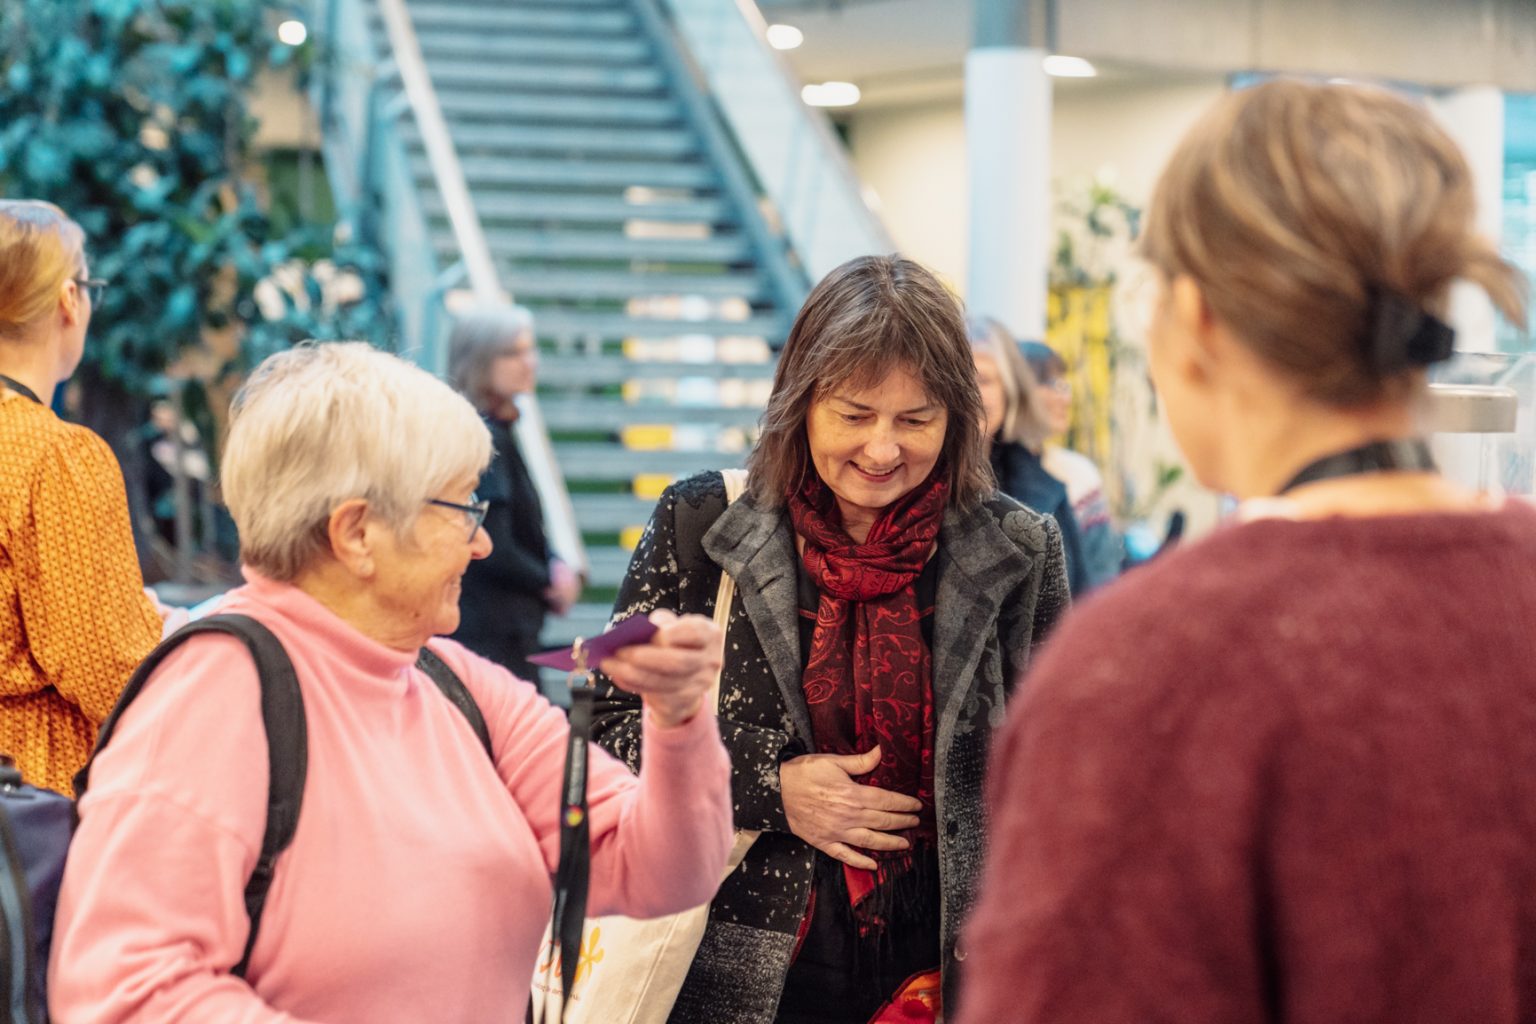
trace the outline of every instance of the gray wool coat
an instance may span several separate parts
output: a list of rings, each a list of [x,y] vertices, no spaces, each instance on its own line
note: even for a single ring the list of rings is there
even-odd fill
[[[737,588],[726,630],[718,723],[733,764],[732,792],[736,827],[763,831],[741,866],[723,882],[710,908],[708,927],[670,1019],[675,1024],[772,1024],[813,884],[814,850],[788,830],[779,789],[779,763],[815,749],[809,712],[802,693],[796,546],[786,510],[759,508],[749,495],[727,507],[722,476],[712,471],[679,482],[666,490],[635,552],[615,606],[616,620],[660,608],[712,616],[722,568],[732,574]],[[940,836],[941,938],[946,1006],[952,1010],[959,964],[966,958],[956,934],[975,897],[984,849],[983,783],[991,733],[1002,724],[1008,696],[1039,642],[1066,606],[1068,590],[1060,533],[1053,521],[999,494],[970,510],[949,509],[940,529],[933,643],[936,815]],[[593,739],[638,771],[640,755],[640,700],[599,678]]]

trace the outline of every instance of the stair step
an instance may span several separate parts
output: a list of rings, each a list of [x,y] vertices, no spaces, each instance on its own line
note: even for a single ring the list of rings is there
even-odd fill
[[[775,368],[774,363],[704,363],[648,362],[561,355],[542,355],[540,361],[539,375],[542,384],[550,388],[571,387],[610,387],[637,380],[672,380],[691,377],[715,379],[762,380],[771,378]],[[539,333],[544,334],[540,320]]]
[[[438,95],[440,105],[451,126],[458,120],[483,122],[489,120],[499,123],[513,121],[592,125],[613,125],[625,127],[676,125],[682,122],[680,106],[670,98],[511,95],[488,95],[480,92],[440,89]]]
[[[453,138],[460,156],[500,154],[518,156],[533,154],[581,154],[600,157],[680,158],[699,155],[699,145],[692,132],[684,128],[591,128],[514,124],[460,124],[453,129]],[[402,123],[402,137],[412,144],[419,142],[419,132],[413,120]]]
[[[551,6],[499,5],[492,7],[439,4],[412,0],[409,10],[414,27],[423,32],[445,29],[470,30],[488,35],[499,34],[603,36],[625,35],[636,31],[635,21],[628,11],[618,7],[572,10]],[[379,21],[380,17],[375,9],[374,18]]]
[[[753,255],[750,241],[744,235],[728,234],[698,239],[665,239],[635,238],[603,232],[557,232],[490,229],[485,233],[492,252],[504,262],[533,261],[585,260],[622,262],[710,264],[736,264],[749,262]],[[434,245],[438,252],[452,256],[457,253],[457,244],[450,230],[434,232]]]
[[[637,473],[657,474],[678,478],[708,470],[740,466],[745,458],[745,452],[687,451],[639,451],[627,449],[617,443],[569,442],[556,441],[553,446],[561,468],[567,478],[575,480],[620,482],[632,480]]]
[[[716,224],[734,221],[734,212],[726,199],[719,197],[701,197],[646,203],[631,202],[620,196],[551,193],[518,195],[492,192],[476,197],[476,207],[484,225],[556,221],[592,224],[619,224],[631,220]],[[441,220],[446,216],[440,198],[434,189],[423,194],[423,206],[429,217]]]
[[[629,426],[663,424],[708,424],[746,429],[757,426],[762,410],[754,407],[689,406],[658,402],[636,403],[597,400],[589,397],[573,398],[540,397],[539,407],[548,428],[555,431],[604,430],[617,431]]]
[[[787,323],[777,315],[757,315],[741,321],[712,319],[701,320],[652,319],[633,316],[622,312],[586,312],[547,307],[535,310],[538,332],[541,337],[552,339],[571,338],[623,339],[628,338],[667,338],[702,335],[779,339],[787,334]],[[596,361],[587,363],[595,371]]]
[[[614,67],[599,65],[545,66],[518,63],[489,65],[453,59],[441,59],[428,62],[434,85],[439,89],[498,91],[510,90],[540,93],[562,91],[609,94],[653,94],[663,91],[668,83],[660,68],[646,66]]]
[[[718,187],[719,181],[713,169],[700,161],[677,162],[631,161],[602,162],[552,159],[514,159],[480,156],[462,156],[460,162],[466,180],[472,191],[485,191],[518,186],[627,188],[633,186],[660,188],[706,189]],[[417,180],[426,186],[434,182],[430,166],[424,154],[413,154],[411,161]]]
[[[491,8],[522,7],[546,8],[556,6],[567,8],[575,7],[584,9],[593,8],[615,8],[615,0],[558,0],[558,4],[550,0],[452,0],[453,5],[461,7],[471,7],[479,9]]]
[[[627,572],[632,555],[632,551],[616,546],[592,546],[587,551],[590,569],[589,584],[594,587],[616,587],[621,584]]]
[[[449,59],[515,61],[544,65],[577,62],[619,66],[645,63],[651,59],[650,46],[644,39],[633,37],[535,36],[481,33],[473,31],[418,28],[418,41],[423,53],[429,60]]]
[[[586,494],[578,493],[571,496],[580,528],[591,533],[617,533],[630,527],[643,526],[648,522],[656,505],[655,500],[640,498],[628,493]],[[546,403],[541,400],[541,411]]]
[[[732,272],[709,274],[681,274],[553,269],[522,269],[505,282],[519,301],[554,300],[573,301],[663,296],[703,296],[713,298],[742,298],[750,302],[765,299],[767,289],[760,275],[754,272]]]
[[[547,617],[540,642],[547,648],[569,648],[577,637],[594,637],[604,631],[612,610],[608,604],[584,604],[575,605],[565,617]],[[562,707],[569,707],[569,697],[565,675],[550,669],[544,669],[545,680],[541,684],[550,700]]]

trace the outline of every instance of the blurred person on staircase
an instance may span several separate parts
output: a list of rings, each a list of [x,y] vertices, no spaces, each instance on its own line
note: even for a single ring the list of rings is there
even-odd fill
[[[490,556],[472,563],[464,576],[460,626],[452,637],[479,654],[509,669],[521,679],[538,682],[538,671],[526,658],[540,648],[539,637],[548,611],[563,616],[581,595],[582,581],[572,568],[549,552],[540,500],[517,443],[514,426],[519,416],[517,397],[534,392],[537,378],[538,356],[531,314],[525,307],[508,305],[471,310],[456,320],[449,342],[451,383],[475,405],[491,432],[495,455],[479,481],[477,495],[491,505],[484,526],[494,545]]]

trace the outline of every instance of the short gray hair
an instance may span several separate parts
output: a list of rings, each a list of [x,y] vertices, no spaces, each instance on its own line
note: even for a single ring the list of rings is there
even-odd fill
[[[236,395],[221,470],[223,496],[239,530],[242,561],[270,578],[290,582],[330,547],[326,529],[332,511],[343,502],[362,497],[372,512],[404,535],[426,501],[460,479],[477,477],[491,460],[490,434],[471,405],[443,382],[412,363],[361,342],[306,343],[263,360]]]
[[[507,353],[515,340],[522,334],[533,329],[533,316],[527,308],[519,305],[476,306],[457,317],[449,337],[449,382],[479,408],[488,408],[492,404],[488,384],[491,365],[496,358]]]

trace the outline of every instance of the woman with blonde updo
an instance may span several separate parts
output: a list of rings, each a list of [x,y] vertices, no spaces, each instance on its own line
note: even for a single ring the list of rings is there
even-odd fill
[[[1183,140],[1156,189],[1143,246],[1150,267],[1149,365],[1174,435],[1200,483],[1244,500],[1238,523],[1135,572],[1070,616],[1027,679],[996,744],[988,798],[992,831],[981,899],[962,939],[971,953],[959,1024],[1104,1024],[1133,1021],[1406,1024],[1531,1021],[1536,990],[1536,508],[1465,490],[1436,472],[1419,423],[1428,366],[1451,355],[1454,335],[1444,318],[1453,281],[1478,284],[1513,321],[1524,318],[1518,275],[1475,230],[1473,185],[1463,155],[1423,109],[1384,90],[1278,81],[1227,96]]]
[[[56,207],[45,202],[0,200],[0,752],[13,757],[28,783],[64,792],[91,750],[97,730],[135,666],[161,637],[160,617],[144,591],[133,542],[122,474],[107,444],[88,429],[61,421],[50,409],[54,391],[78,366],[95,300],[105,282],[90,279],[81,228]]]

